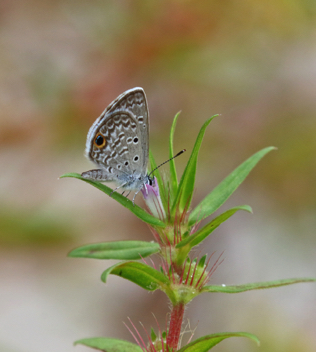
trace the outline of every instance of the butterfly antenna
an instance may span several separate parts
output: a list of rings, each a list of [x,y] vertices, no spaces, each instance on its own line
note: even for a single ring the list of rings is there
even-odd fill
[[[177,157],[186,151],[186,149],[184,149],[182,150],[171,158],[164,162],[158,166],[148,174],[148,177],[155,171],[163,165],[169,162],[173,159]]]

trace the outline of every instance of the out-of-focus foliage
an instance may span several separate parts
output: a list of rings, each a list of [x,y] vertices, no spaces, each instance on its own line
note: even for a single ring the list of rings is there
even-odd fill
[[[9,245],[18,247],[27,245],[36,246],[51,246],[60,243],[68,242],[72,236],[69,230],[69,225],[65,226],[62,222],[57,222],[55,218],[50,217],[46,215],[40,214],[39,210],[28,211],[24,209],[11,209],[5,208],[0,211],[0,226],[1,230],[0,245]]]

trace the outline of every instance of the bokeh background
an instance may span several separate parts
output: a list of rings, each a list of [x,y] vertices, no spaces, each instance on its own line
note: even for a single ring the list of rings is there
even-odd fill
[[[163,329],[169,309],[165,296],[161,292],[147,293],[129,282],[113,276],[105,286],[99,278],[102,271],[114,262],[67,258],[67,251],[87,243],[124,239],[153,240],[147,226],[111,199],[87,184],[74,179],[57,179],[63,173],[87,171],[92,166],[83,156],[87,131],[92,123],[109,103],[125,90],[137,86],[145,88],[151,116],[150,146],[158,163],[166,160],[169,129],[174,115],[182,109],[175,136],[175,151],[186,148],[188,152],[175,160],[179,171],[183,170],[199,129],[207,118],[217,113],[222,114],[208,127],[200,153],[194,204],[201,199],[241,162],[261,148],[272,145],[279,148],[266,156],[222,209],[241,204],[251,204],[254,215],[238,213],[218,229],[198,250],[197,255],[216,251],[214,258],[224,251],[224,260],[210,280],[214,284],[235,284],[294,277],[316,276],[315,196],[316,192],[316,2],[309,0],[242,0],[210,1],[170,0],[148,1],[0,0],[0,133],[1,161],[0,184],[0,352],[82,352],[90,350],[82,346],[73,347],[72,342],[83,337],[104,336],[133,340],[123,323],[129,317],[141,330],[138,320],[148,329],[156,325],[152,312]],[[247,292],[236,295],[215,294],[198,297],[188,308],[185,341],[195,328],[195,337],[222,331],[247,331],[258,335],[261,340],[260,351],[312,352],[316,350],[316,284],[300,284],[277,289]],[[216,347],[216,351],[258,351],[258,347],[245,339],[228,339]],[[140,195],[136,202],[143,204]],[[163,171],[168,177],[168,166]]]

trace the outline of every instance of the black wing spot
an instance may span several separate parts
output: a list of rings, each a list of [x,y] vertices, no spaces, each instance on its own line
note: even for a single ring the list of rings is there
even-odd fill
[[[105,146],[106,144],[106,140],[102,134],[100,133],[98,133],[95,138],[94,140],[94,144],[97,148],[101,148]]]

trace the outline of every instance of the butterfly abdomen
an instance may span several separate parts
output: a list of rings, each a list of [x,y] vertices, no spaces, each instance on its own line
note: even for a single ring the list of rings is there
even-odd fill
[[[115,176],[111,177],[111,175],[108,171],[101,169],[94,169],[82,173],[81,176],[84,178],[96,181],[101,181],[99,182],[106,181],[113,181],[115,178]]]

